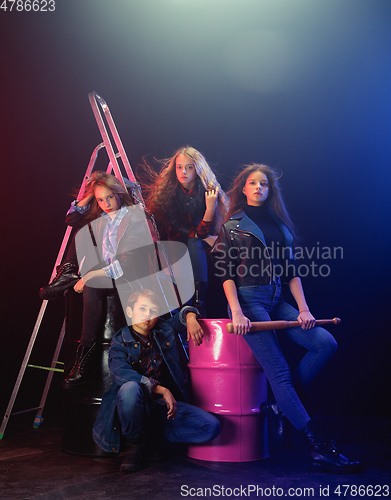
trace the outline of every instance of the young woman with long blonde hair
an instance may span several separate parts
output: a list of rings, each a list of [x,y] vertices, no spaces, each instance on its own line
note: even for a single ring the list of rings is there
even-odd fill
[[[205,158],[199,151],[189,145],[178,149],[171,158],[163,160],[163,166],[159,174],[154,173],[147,167],[153,176],[153,182],[144,188],[148,208],[154,215],[158,223],[162,239],[168,239],[185,243],[188,247],[193,270],[195,286],[195,293],[192,304],[199,309],[202,317],[206,315],[205,306],[205,299],[207,287],[207,258],[206,253],[215,241],[228,210],[228,199],[221,187]]]

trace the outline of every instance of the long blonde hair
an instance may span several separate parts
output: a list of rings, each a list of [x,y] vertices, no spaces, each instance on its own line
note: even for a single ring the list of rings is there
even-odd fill
[[[228,197],[222,189],[215,175],[202,154],[197,150],[189,145],[178,149],[171,158],[160,160],[163,165],[159,174],[154,173],[144,159],[144,165],[150,175],[153,179],[153,183],[144,188],[148,209],[154,214],[157,219],[164,220],[165,213],[172,204],[179,182],[176,175],[176,158],[180,155],[185,155],[191,159],[194,165],[197,174],[200,179],[202,184],[207,191],[214,189],[219,188],[219,193],[217,205],[214,217],[214,233],[218,233],[228,211],[229,203]]]

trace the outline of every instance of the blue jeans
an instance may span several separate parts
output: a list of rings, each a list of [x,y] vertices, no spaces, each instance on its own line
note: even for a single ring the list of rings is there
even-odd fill
[[[152,400],[147,400],[140,386],[137,382],[129,381],[122,385],[117,394],[117,410],[121,426],[121,430],[123,435],[129,438],[136,438],[144,427],[146,421],[151,421],[151,416],[154,420],[153,425],[157,425],[161,427],[163,434],[170,442],[197,443],[209,441],[215,438],[220,433],[220,424],[217,418],[205,411],[192,405],[177,401],[177,413],[174,419],[167,419],[167,409],[166,404],[163,398]]]
[[[293,376],[280,348],[276,332],[272,330],[255,332],[249,332],[244,338],[264,370],[268,379],[279,407],[293,425],[300,430],[307,424],[310,419],[295,390],[305,392],[311,383],[334,354],[337,347],[337,343],[331,334],[321,327],[316,327],[306,331],[300,327],[278,330],[293,342],[304,347],[308,350],[299,364]],[[279,320],[296,321],[299,313],[295,308],[283,301],[279,277],[272,284],[250,287],[239,287],[238,292],[238,297],[244,315],[252,321],[262,321]]]

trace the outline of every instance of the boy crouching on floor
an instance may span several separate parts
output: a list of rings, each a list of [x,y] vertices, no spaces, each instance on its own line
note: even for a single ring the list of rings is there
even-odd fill
[[[133,293],[127,302],[126,313],[132,324],[121,329],[114,335],[109,353],[109,368],[113,376],[113,386],[102,396],[102,403],[93,430],[93,439],[106,452],[119,452],[121,441],[122,471],[129,472],[140,470],[144,459],[158,459],[159,446],[162,435],[170,442],[199,443],[214,439],[220,433],[220,424],[216,417],[188,403],[188,394],[186,386],[186,355],[178,335],[187,331],[202,331],[196,319],[197,309],[187,306],[167,321],[159,318],[160,297],[149,289]]]

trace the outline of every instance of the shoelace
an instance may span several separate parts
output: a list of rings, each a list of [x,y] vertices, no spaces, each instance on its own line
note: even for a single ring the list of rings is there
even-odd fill
[[[342,453],[340,452],[342,451],[340,446],[339,445],[338,441],[328,438],[327,441],[327,445],[332,452],[338,454]]]

